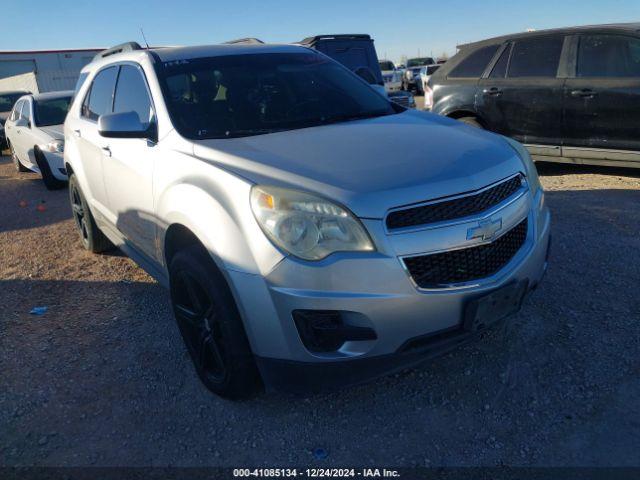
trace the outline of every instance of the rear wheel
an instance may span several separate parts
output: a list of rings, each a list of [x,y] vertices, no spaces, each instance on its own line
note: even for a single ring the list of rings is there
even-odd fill
[[[58,179],[54,177],[48,162],[45,157],[41,150],[36,147],[34,151],[36,162],[40,170],[42,178],[46,188],[49,190],[55,190],[63,188],[66,186],[67,182]]]
[[[484,129],[484,128],[478,121],[476,117],[469,116],[465,117],[458,118],[458,121],[460,121],[469,125],[480,129]]]
[[[21,172],[25,172],[30,171],[25,167],[23,166],[17,156],[13,147],[11,143],[9,141],[9,146],[11,158],[14,165],[16,169],[16,171]]]
[[[260,378],[246,334],[234,300],[224,279],[205,250],[197,244],[175,254],[169,265],[171,301],[177,323],[199,378],[209,390],[222,397],[233,399],[240,399],[253,396],[260,388]]]
[[[113,245],[97,226],[78,183],[76,176],[72,174],[69,180],[69,194],[73,217],[81,239],[84,248],[94,253],[99,253],[111,249]]]

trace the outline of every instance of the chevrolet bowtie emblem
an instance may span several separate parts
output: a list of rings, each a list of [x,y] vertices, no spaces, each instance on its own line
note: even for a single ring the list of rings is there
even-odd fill
[[[470,240],[480,238],[484,241],[492,240],[496,235],[497,232],[501,230],[502,226],[502,219],[494,220],[488,219],[480,221],[478,226],[471,228],[467,230],[467,240]]]

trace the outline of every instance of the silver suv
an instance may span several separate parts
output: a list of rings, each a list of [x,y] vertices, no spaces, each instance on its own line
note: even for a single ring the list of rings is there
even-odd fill
[[[445,351],[518,310],[526,294],[538,285],[546,269],[550,219],[534,165],[520,144],[446,118],[403,108],[383,97],[352,72],[320,53],[301,46],[229,45],[142,50],[134,43],[105,51],[83,70],[65,125],[65,165],[68,172],[73,213],[85,248],[96,253],[116,245],[170,290],[174,314],[200,379],[213,393],[232,398],[247,397],[264,385],[270,388],[299,391],[344,386],[415,364],[436,353]]]

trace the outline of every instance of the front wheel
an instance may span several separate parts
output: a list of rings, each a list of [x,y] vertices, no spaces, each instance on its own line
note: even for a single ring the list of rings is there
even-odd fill
[[[219,396],[234,399],[248,398],[254,395],[260,388],[260,378],[242,322],[233,297],[224,279],[203,247],[196,245],[179,252],[171,260],[169,268],[171,300],[174,314],[187,349],[199,378],[208,389]]]
[[[99,253],[111,249],[113,245],[102,232],[97,225],[78,183],[76,176],[72,174],[69,179],[69,194],[73,217],[77,228],[84,248],[94,253]]]

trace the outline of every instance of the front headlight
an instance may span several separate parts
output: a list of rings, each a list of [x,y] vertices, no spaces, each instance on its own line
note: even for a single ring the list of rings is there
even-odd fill
[[[524,166],[528,184],[534,198],[541,186],[536,167],[527,149],[520,143],[508,137],[504,137],[511,147],[516,151]]]
[[[62,140],[55,140],[48,143],[45,148],[46,151],[54,153],[62,153],[64,150],[64,141]]]
[[[353,214],[337,204],[311,194],[279,187],[253,186],[251,193],[251,208],[261,228],[272,242],[286,252],[305,260],[320,260],[335,252],[342,251],[375,251],[372,241],[362,225]]]

